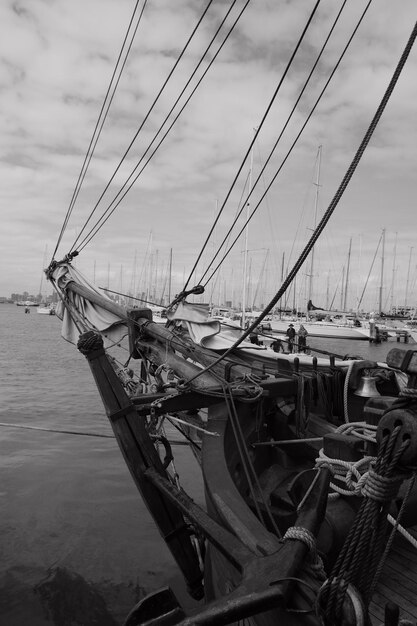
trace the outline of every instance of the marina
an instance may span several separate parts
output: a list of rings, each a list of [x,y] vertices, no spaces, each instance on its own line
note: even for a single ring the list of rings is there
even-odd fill
[[[19,103],[41,63],[52,83],[44,90],[55,98],[39,126],[38,151],[52,168],[41,184],[37,172],[24,194],[31,205],[31,189],[45,189],[42,215],[26,221],[31,243],[46,245],[38,296],[17,265],[15,294],[1,300],[0,313],[4,336],[0,415],[2,444],[0,622],[12,626],[206,626],[417,626],[417,335],[415,331],[416,272],[409,221],[394,233],[407,213],[415,179],[399,170],[416,171],[410,119],[414,119],[415,7],[406,0],[406,17],[387,3],[281,3],[209,0],[204,6],[138,0],[131,8],[125,0],[118,7],[104,2],[98,30],[91,6],[85,6],[81,28],[72,4],[62,17],[56,6],[2,9],[17,33],[36,23],[31,48],[37,63],[13,61]],[[17,175],[16,200],[35,161],[44,173],[41,158],[15,157],[12,150],[6,160]],[[56,130],[46,134],[46,120],[58,110]],[[7,110],[19,138],[23,131],[10,105]],[[104,67],[113,69],[102,104]],[[68,183],[86,150],[75,188]],[[99,115],[88,145],[94,110]],[[116,57],[109,43],[122,45]],[[46,235],[36,241],[41,223]]]
[[[27,316],[13,305],[0,305],[0,321],[8,341],[4,344],[2,373],[0,377],[1,405],[0,422],[42,428],[40,431],[1,426],[2,458],[1,533],[5,540],[2,548],[0,621],[12,626],[19,626],[29,619],[37,626],[59,625],[59,616],[68,610],[67,619],[88,619],[94,625],[96,607],[101,607],[98,616],[103,624],[121,626],[132,605],[142,597],[161,588],[167,581],[188,606],[192,605],[169,551],[165,548],[146,508],[141,502],[114,440],[106,437],[90,437],[89,433],[112,437],[111,429],[103,415],[101,401],[89,376],[84,358],[65,341],[55,342],[60,320],[39,315]],[[359,354],[382,362],[390,349],[397,346],[395,339],[379,345],[330,339],[316,342],[317,348],[341,354]],[[199,504],[204,504],[203,489],[193,454],[183,446],[174,447],[177,470],[181,483]],[[45,604],[37,589],[47,588],[55,604]],[[94,599],[89,609],[83,604],[82,616],[76,610],[86,596]],[[64,590],[71,594],[75,607],[69,611]],[[77,395],[67,393],[67,384],[78,390]],[[59,434],[57,430],[79,432],[80,434]],[[43,363],[43,368],[31,366],[36,361]],[[393,562],[388,572],[397,571]],[[49,410],[51,398],[56,410]],[[396,574],[395,581],[405,576]],[[65,361],[65,367],[56,367]]]

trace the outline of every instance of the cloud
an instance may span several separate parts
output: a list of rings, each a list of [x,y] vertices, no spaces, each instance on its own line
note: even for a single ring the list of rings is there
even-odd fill
[[[313,7],[311,1],[290,2],[260,1],[250,3],[233,33],[149,164],[144,154],[187,81],[231,3],[214,2],[146,122],[149,111],[207,3],[184,0],[155,0],[148,2],[93,159],[58,253],[66,254],[126,152],[125,157],[86,231],[110,204],[142,157],[141,176],[99,233],[83,251],[77,261],[79,269],[108,275],[108,267],[124,267],[128,284],[136,249],[142,264],[150,233],[161,260],[174,250],[174,272],[179,279],[189,271],[238,171]],[[2,210],[0,295],[36,290],[45,246],[52,252],[60,232],[134,6],[129,0],[54,1],[34,0],[30,3],[6,0],[0,6],[2,33],[0,44],[1,144],[1,177],[0,198]],[[314,167],[318,146],[323,145],[319,218],[332,199],[388,84],[415,21],[415,0],[403,0],[400,12],[389,0],[383,0],[371,6],[325,95],[248,229],[253,276],[259,276],[267,247],[270,251],[269,293],[280,286],[276,275],[284,257],[293,262],[312,230],[314,197]],[[345,259],[351,235],[358,250],[360,233],[364,267],[369,264],[381,229],[386,228],[387,250],[398,232],[398,284],[405,284],[406,262],[413,239],[416,155],[415,103],[417,99],[416,53],[414,49],[359,167],[318,245],[317,258],[324,257],[319,284],[326,271],[335,283]],[[342,3],[321,4],[271,109],[254,147],[252,183],[257,176],[282,127]],[[320,63],[250,202],[254,209],[281,163],[337,60],[366,2],[350,3],[344,11]],[[249,154],[196,275],[202,274],[234,218],[248,185]],[[230,282],[241,284],[243,239],[236,245],[223,272]],[[170,124],[223,40],[220,34],[170,118]],[[226,21],[229,27],[243,4],[238,2]],[[167,129],[166,124],[147,154],[152,153]],[[19,238],[18,271],[14,253]],[[133,137],[143,123],[139,136],[129,148]],[[114,281],[121,271],[111,270]]]

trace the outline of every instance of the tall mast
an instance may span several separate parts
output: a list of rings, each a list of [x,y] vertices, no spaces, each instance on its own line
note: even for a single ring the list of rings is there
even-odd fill
[[[317,161],[316,180],[314,184],[316,187],[315,195],[314,218],[314,223],[313,230],[316,230],[317,221],[318,205],[320,182],[321,154],[322,150],[322,146],[319,144],[317,155]],[[313,294],[313,283],[314,261],[314,246],[311,251],[310,264],[309,281],[308,300],[312,300]],[[308,311],[306,312],[307,316],[308,316]]]
[[[408,304],[408,300],[409,282],[410,273],[411,259],[412,255],[413,247],[410,247],[409,261],[408,266],[407,276],[406,285],[405,300],[404,309],[404,313],[406,313],[406,309]]]
[[[382,242],[381,263],[381,276],[380,280],[379,301],[379,313],[381,316],[383,304],[383,289],[384,267],[385,245],[385,229],[383,229],[382,232]]]
[[[42,300],[43,298],[42,292],[43,284],[44,272],[44,268],[46,268],[47,260],[47,244],[45,247],[43,262],[41,274],[41,278],[40,282],[39,293],[41,297]]]
[[[343,303],[344,291],[345,273],[345,266],[343,266],[342,271],[342,278],[341,295],[341,308],[343,311]]]
[[[242,312],[241,325],[244,329],[246,321],[245,317],[246,305],[247,293],[246,295],[247,287],[246,283],[247,279],[247,269],[248,247],[248,225],[249,215],[250,199],[249,197],[251,192],[252,186],[253,155],[253,150],[254,146],[252,145],[250,156],[250,168],[249,172],[248,193],[248,200],[246,204],[246,216],[245,239],[244,255],[243,274],[243,279],[242,302]]]
[[[326,294],[326,309],[329,309],[329,298],[330,280],[330,276],[328,272],[327,277]]]
[[[346,274],[344,290],[344,296],[342,308],[345,312],[347,308],[347,300],[348,286],[349,280],[350,262],[351,252],[352,238],[350,238],[348,257],[347,263]]]
[[[151,284],[153,276],[152,277],[153,271],[153,261],[152,257],[153,253],[153,231],[151,230],[150,232],[148,249],[147,270],[148,274],[146,284],[146,300],[151,300]]]
[[[393,255],[393,262],[392,275],[391,296],[391,303],[390,312],[393,313],[394,303],[395,280],[396,268],[396,260],[397,238],[398,234],[396,231],[395,235],[395,239]]]
[[[169,264],[169,269],[168,288],[168,304],[172,303],[171,302],[171,297],[172,277],[172,248],[170,249]]]

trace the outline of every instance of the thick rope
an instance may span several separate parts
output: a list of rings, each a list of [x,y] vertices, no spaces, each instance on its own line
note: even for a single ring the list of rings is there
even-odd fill
[[[354,364],[353,360],[349,363],[348,368],[345,379],[344,386],[343,395],[344,417],[346,423],[350,422],[349,418],[348,405],[348,387],[351,374]]]
[[[317,551],[316,541],[314,535],[306,528],[298,526],[288,528],[283,538],[283,541],[294,540],[302,541],[309,548],[310,561],[309,565],[317,577],[323,580],[326,578],[323,562]]]
[[[403,441],[396,450],[397,439],[401,432],[401,426],[396,426],[392,432],[384,437],[381,443],[377,457],[369,470],[367,479],[362,488],[364,497],[354,523],[347,537],[330,576],[321,592],[320,605],[326,624],[339,623],[346,591],[348,584],[353,584],[362,594],[367,605],[370,600],[370,591],[378,573],[378,563],[383,557],[385,537],[388,523],[387,518],[391,501],[397,496],[400,485],[405,477],[404,473],[398,473],[397,466],[402,454],[410,444],[409,440]]]
[[[330,204],[307,244],[276,294],[260,315],[246,330],[242,335],[228,350],[209,366],[203,369],[200,373],[195,375],[191,380],[204,373],[227,356],[243,342],[257,327],[270,312],[285,293],[306,260],[319,237],[330,219],[350,181],[377,126],[407,60],[417,35],[417,23],[416,23],[384,95],[359,147],[337,191]]]

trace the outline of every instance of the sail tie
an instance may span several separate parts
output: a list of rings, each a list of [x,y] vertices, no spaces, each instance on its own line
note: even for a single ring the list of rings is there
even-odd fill
[[[288,528],[283,538],[283,541],[294,540],[302,541],[307,546],[309,550],[310,561],[309,565],[316,575],[324,581],[326,577],[323,562],[317,550],[315,536],[307,529],[300,526],[293,526]]]

